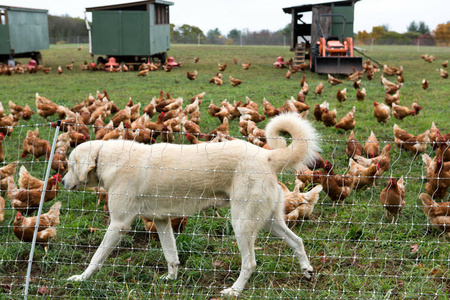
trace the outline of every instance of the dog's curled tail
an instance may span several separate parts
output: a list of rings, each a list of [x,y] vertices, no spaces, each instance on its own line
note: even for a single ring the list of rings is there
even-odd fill
[[[273,118],[265,128],[268,146],[272,149],[269,159],[271,159],[271,165],[276,172],[281,172],[282,170],[295,169],[301,162],[306,164],[314,162],[316,155],[316,151],[320,150],[318,141],[319,135],[313,127],[310,122],[300,117],[295,113],[286,113]],[[279,132],[286,132],[291,135],[292,141],[288,147],[285,138],[279,136]]]

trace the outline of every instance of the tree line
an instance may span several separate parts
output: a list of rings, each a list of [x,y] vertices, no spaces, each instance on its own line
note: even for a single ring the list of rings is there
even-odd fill
[[[359,31],[356,35],[356,42],[363,45],[368,44],[416,44],[434,46],[436,45],[441,46],[448,46],[450,42],[450,21],[444,24],[438,24],[435,30],[431,31],[427,25],[423,21],[419,22],[412,21],[407,27],[407,32],[403,33],[398,33],[394,31],[390,31],[388,24],[373,27],[371,32],[363,31]]]

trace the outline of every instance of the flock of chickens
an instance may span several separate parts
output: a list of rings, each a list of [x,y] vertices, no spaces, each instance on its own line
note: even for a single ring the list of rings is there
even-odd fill
[[[17,210],[13,228],[14,234],[21,240],[28,242],[32,239],[36,217],[26,217],[34,212],[39,205],[41,195],[46,184],[45,201],[51,201],[57,196],[62,175],[67,171],[67,151],[81,143],[94,139],[100,140],[121,139],[151,144],[158,142],[182,142],[184,136],[190,144],[221,142],[234,139],[229,132],[230,122],[238,118],[239,131],[249,142],[269,150],[264,130],[258,127],[257,123],[286,112],[295,112],[306,119],[311,107],[304,102],[310,90],[304,75],[301,81],[301,89],[296,98],[290,97],[282,107],[276,107],[263,98],[263,114],[259,114],[259,105],[249,98],[231,103],[226,100],[217,105],[211,101],[208,107],[209,116],[220,120],[221,125],[206,134],[200,127],[201,114],[200,109],[206,92],[200,93],[186,102],[181,98],[176,98],[162,91],[145,106],[130,100],[120,110],[105,90],[90,96],[82,102],[70,108],[59,105],[36,93],[36,113],[46,120],[55,114],[61,119],[60,128],[63,133],[59,135],[51,166],[56,173],[45,182],[30,175],[24,166],[19,167],[18,188],[14,179],[18,163],[14,162],[0,169],[1,186],[10,202],[13,209]],[[313,108],[314,119],[324,125],[351,131],[347,144],[346,151],[349,161],[346,174],[336,174],[331,162],[318,154],[315,166],[300,165],[296,173],[295,188],[291,192],[283,183],[279,182],[285,194],[286,222],[293,224],[311,215],[322,191],[335,203],[339,201],[343,203],[352,191],[372,187],[391,166],[390,143],[381,149],[373,130],[363,146],[356,140],[353,131],[355,124],[355,107],[337,122],[336,109],[331,110],[327,101]],[[435,202],[435,199],[446,199],[450,183],[450,134],[443,135],[433,122],[430,130],[416,136],[394,125],[393,132],[395,146],[416,155],[421,154],[426,166],[427,177],[426,192],[420,195],[425,212],[431,223],[444,232],[450,233],[450,202]],[[385,66],[380,80],[385,90],[385,103],[374,102],[374,115],[378,122],[387,122],[391,115],[400,120],[408,116],[417,115],[422,108],[415,100],[410,107],[399,106],[399,93],[404,81],[402,68]],[[380,202],[394,222],[405,204],[406,182],[401,178],[390,178],[380,194]],[[3,106],[0,102],[0,142],[14,131],[20,119],[29,120],[35,112],[27,104],[23,107],[9,101],[10,114],[6,115]],[[49,211],[41,216],[37,242],[46,247],[48,241],[56,236],[56,227],[59,222],[60,202],[56,202]],[[39,136],[39,129],[28,131],[23,143],[22,159],[29,154],[37,158],[44,156],[48,160],[51,150],[50,143]],[[366,60],[363,71],[356,71],[348,77],[357,91],[356,98],[362,102],[365,98],[365,88],[361,89],[361,80],[365,74],[370,81],[380,69]],[[95,191],[100,201],[104,201],[104,209],[108,211],[107,192],[99,186]],[[173,219],[172,225],[176,231],[181,232],[186,224],[187,218]],[[219,65],[219,72],[211,79],[211,83],[220,84],[226,65]],[[347,88],[337,91],[336,98],[340,103],[346,100]],[[5,199],[0,196],[0,223],[4,220]],[[334,86],[344,82],[328,74],[328,83]],[[155,227],[150,220],[144,219],[145,228],[155,234]],[[434,158],[424,153],[430,144],[436,152]],[[321,81],[315,89],[315,94],[321,95],[325,86]],[[390,82],[385,76],[397,76],[397,83]],[[189,80],[195,80],[196,73],[186,72]],[[289,65],[290,74],[302,70]],[[428,89],[428,82],[424,78],[421,88]],[[4,161],[3,146],[0,146],[0,159]],[[147,68],[139,72],[152,70],[147,63]],[[251,63],[242,66],[250,68]],[[235,79],[230,76],[230,84]],[[58,123],[51,123],[55,128]]]

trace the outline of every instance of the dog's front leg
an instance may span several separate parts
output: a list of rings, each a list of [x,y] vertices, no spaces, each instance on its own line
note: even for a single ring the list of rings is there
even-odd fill
[[[168,274],[162,276],[162,279],[170,279],[168,280],[176,279],[177,277],[179,261],[177,249],[170,218],[162,219],[154,220],[160,241],[164,254],[166,260],[168,264]]]
[[[88,267],[81,275],[76,275],[72,276],[67,280],[77,281],[81,281],[89,279],[93,275],[100,270],[104,262],[109,255],[112,251],[119,243],[122,238],[129,230],[132,218],[127,227],[122,224],[117,224],[112,217],[111,222],[103,239],[103,240],[98,248],[95,253]]]

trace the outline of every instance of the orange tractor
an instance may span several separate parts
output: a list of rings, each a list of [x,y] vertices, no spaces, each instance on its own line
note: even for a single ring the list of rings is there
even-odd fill
[[[353,45],[353,37],[345,37],[345,25],[346,19],[343,15],[335,14],[323,14],[318,17],[318,31],[319,39],[316,35],[317,42],[311,46],[310,53],[310,67],[311,71],[318,73],[350,74],[354,72],[354,69],[361,71],[362,69],[362,57],[354,56]],[[326,36],[324,35],[320,25],[321,18],[325,17],[343,17],[343,32],[341,36]]]

